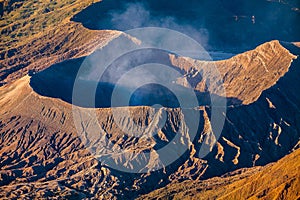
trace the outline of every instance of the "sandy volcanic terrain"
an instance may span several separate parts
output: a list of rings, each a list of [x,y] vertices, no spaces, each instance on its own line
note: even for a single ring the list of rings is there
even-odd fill
[[[292,43],[275,40],[266,42],[249,51],[238,54],[228,59],[217,61],[206,61],[183,57],[166,52],[158,57],[183,74],[175,83],[185,88],[189,82],[202,102],[196,110],[200,117],[199,129],[194,139],[190,137],[189,124],[184,124],[185,110],[177,107],[153,108],[143,104],[130,107],[119,107],[120,111],[128,109],[131,115],[124,115],[118,124],[114,118],[112,108],[85,108],[95,110],[97,119],[83,122],[80,130],[75,128],[71,102],[66,98],[70,91],[66,86],[72,86],[72,82],[64,81],[72,78],[78,69],[78,63],[97,48],[104,47],[120,37],[128,37],[129,43],[135,40],[118,31],[102,30],[88,30],[87,25],[96,25],[92,22],[80,21],[82,15],[99,4],[93,6],[81,13],[78,13],[95,1],[64,0],[59,2],[9,1],[6,13],[1,21],[0,80],[0,199],[69,199],[73,198],[120,199],[144,198],[149,199],[185,198],[206,199],[214,198],[233,199],[257,198],[270,199],[298,199],[300,187],[299,181],[300,111],[299,79],[300,73],[299,63],[300,47],[299,42]],[[220,73],[226,93],[218,97],[227,99],[225,122],[221,137],[216,141],[212,127],[211,113],[212,109],[207,98],[207,93],[219,94],[222,82],[213,82],[205,77],[213,78],[212,65],[216,67]],[[187,151],[168,167],[160,162],[158,151],[174,138],[177,133],[178,137],[173,143],[187,147]],[[94,146],[99,155],[108,155],[108,159],[115,164],[128,169],[132,168],[131,163],[148,163],[143,174],[126,173],[112,168],[87,146]],[[149,127],[147,133],[157,132],[146,138],[126,135],[120,127],[126,127],[135,134],[131,129],[136,122],[143,128]],[[103,130],[91,140],[87,130],[97,122]],[[294,4],[280,2],[273,5],[281,11],[281,4],[290,11],[290,5],[297,11]],[[207,147],[209,154],[204,157],[199,156],[202,147]],[[115,155],[114,151],[121,148],[129,154]],[[162,120],[163,112],[166,116],[166,124],[162,127],[158,126]],[[71,20],[76,13],[80,14],[73,20],[80,19],[77,23]],[[99,138],[108,138],[109,145]],[[154,171],[159,165],[161,170]],[[54,95],[49,92],[54,91]]]
[[[180,140],[175,142],[189,144],[189,150],[175,163],[169,166],[164,166],[162,170],[151,172],[152,168],[159,164],[157,155],[153,147],[171,139],[182,120],[182,109],[171,109],[165,108],[168,116],[166,125],[160,130],[158,135],[145,139],[125,136],[115,122],[110,108],[96,108],[98,120],[105,131],[103,137],[107,137],[113,144],[133,153],[134,157],[112,157],[115,163],[128,167],[128,159],[147,159],[149,172],[142,175],[129,174],[111,169],[93,156],[84,145],[86,141],[83,137],[79,137],[78,132],[75,128],[72,116],[72,105],[60,99],[38,95],[30,86],[30,76],[26,76],[12,83],[2,86],[0,91],[1,119],[1,197],[56,197],[60,196],[71,197],[103,197],[110,198],[119,196],[132,197],[142,193],[147,193],[156,188],[166,184],[189,179],[200,179],[212,177],[240,168],[266,164],[279,159],[297,147],[299,139],[297,119],[299,115],[298,106],[297,77],[299,70],[297,66],[298,60],[294,60],[299,49],[291,44],[274,41],[262,45],[252,51],[246,52],[224,61],[219,61],[215,63],[223,76],[226,89],[229,96],[240,100],[229,104],[227,115],[223,132],[216,146],[211,146],[211,153],[203,159],[198,157],[198,153],[202,144],[210,146],[209,140],[213,138],[209,116],[210,108],[206,106],[200,107],[201,119],[200,130],[195,139],[191,141],[187,131],[180,132]],[[200,61],[168,55],[175,68],[184,69],[185,75],[179,83],[184,85],[185,77],[195,77],[193,73],[206,66],[208,62]],[[154,108],[144,106],[130,107],[131,116],[125,116],[123,121],[127,127],[131,127],[130,123],[137,121],[143,126],[147,126],[153,119]],[[99,152],[108,153],[106,145],[95,143]],[[200,79],[195,86],[195,90],[204,91],[201,86],[205,80]],[[146,151],[153,151],[150,158],[141,156]],[[248,84],[241,84],[243,79]]]

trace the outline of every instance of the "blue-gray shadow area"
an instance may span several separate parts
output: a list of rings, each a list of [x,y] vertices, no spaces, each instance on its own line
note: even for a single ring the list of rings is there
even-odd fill
[[[86,57],[69,60],[56,64],[38,73],[32,74],[30,84],[34,91],[43,96],[58,98],[71,104],[82,107],[94,107],[99,108],[131,106],[151,106],[158,104],[164,107],[175,108],[181,107],[179,102],[178,95],[186,95],[187,88],[174,83],[176,89],[171,91],[171,90],[162,84],[157,83],[153,83],[142,85],[136,88],[133,93],[131,89],[126,86],[118,85],[118,89],[126,96],[130,96],[129,102],[120,101],[112,105],[112,94],[118,81],[126,71],[147,63],[157,63],[169,66],[181,74],[185,73],[172,65],[169,59],[169,52],[159,50],[145,49],[143,51],[144,59],[136,59],[132,56],[135,52],[124,55],[119,58],[105,70],[101,77],[83,80],[80,81],[80,86],[82,89],[82,99],[79,94],[79,99],[73,99],[73,87],[79,70]],[[198,100],[198,106],[209,106],[213,97],[215,102],[219,99],[221,102],[225,98],[208,92],[200,92],[192,89]],[[228,104],[239,104],[241,101],[235,98],[227,98],[226,100]],[[92,102],[96,103],[91,105],[90,101],[85,101],[86,96],[93,97]],[[138,78],[143,81],[143,76]],[[97,87],[95,92],[95,83]],[[202,79],[199,76],[199,81]],[[120,73],[117,73],[118,69]]]
[[[254,1],[240,0],[192,0],[185,3],[181,1],[177,0],[171,2],[166,0],[148,0],[144,1],[132,0],[125,1],[121,0],[103,0],[103,1],[93,4],[76,15],[71,20],[82,23],[86,28],[97,30],[107,29],[114,30],[128,30],[134,28],[154,26],[169,28],[182,32],[194,38],[206,48],[210,50],[223,50],[238,53],[248,49],[254,48],[260,44],[270,40],[295,41],[299,40],[300,34],[300,29],[297,25],[300,21],[300,13],[295,8],[300,7],[299,3],[290,1],[282,3],[272,1],[252,0]]]

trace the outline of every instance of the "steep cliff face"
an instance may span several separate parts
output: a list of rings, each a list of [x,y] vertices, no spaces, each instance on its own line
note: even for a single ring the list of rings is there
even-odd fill
[[[68,59],[83,56],[93,51],[95,46],[108,42],[118,32],[100,31],[90,31],[78,24],[70,22],[69,18],[95,1],[75,1],[71,0],[55,1],[18,1],[13,0],[9,1],[3,1],[7,3],[4,9],[10,10],[4,15],[0,21],[0,31],[1,35],[0,48],[0,85],[16,80],[28,74],[29,70],[39,71],[48,67],[55,63]]]
[[[99,125],[104,130],[92,141],[87,131],[94,121],[82,122],[82,127],[78,133],[73,120],[72,105],[59,99],[39,95],[30,86],[30,77],[26,76],[13,83],[1,87],[0,92],[1,120],[0,124],[1,184],[1,197],[49,197],[54,196],[77,197],[104,197],[108,199],[115,197],[132,198],[168,184],[188,179],[204,179],[231,171],[239,168],[263,165],[277,160],[299,146],[299,105],[300,99],[297,89],[299,72],[299,62],[294,55],[299,55],[299,48],[291,44],[274,41],[265,44],[253,50],[227,60],[215,62],[223,77],[226,90],[233,97],[240,99],[239,103],[231,103],[227,110],[225,124],[220,138],[213,147],[213,131],[210,117],[211,109],[208,105],[198,107],[200,121],[198,133],[193,140],[189,134],[189,124],[181,126],[183,122],[184,110],[179,108],[160,108],[166,115],[166,124],[162,127],[158,126],[162,115],[155,115],[159,109],[143,106],[124,108],[118,109],[129,109],[131,115],[125,115],[118,122],[113,116],[112,108],[99,108],[95,109]],[[210,65],[205,62],[168,55],[172,66],[183,71],[184,77],[177,82],[184,85],[185,77],[193,77],[194,72]],[[176,136],[180,135],[173,144],[186,146],[187,150],[171,165],[166,166],[162,164],[156,151],[164,146]],[[146,167],[146,173],[138,174],[126,173],[110,168],[106,161],[113,162],[121,167],[130,168],[132,163],[149,163]],[[133,123],[138,123],[142,127],[148,127],[151,123],[151,128],[144,132],[150,137],[134,137]],[[205,91],[201,86],[206,80],[199,78],[194,85],[196,90]],[[203,145],[207,146],[210,152],[205,158],[199,156]],[[113,154],[120,149],[129,153],[121,156]],[[128,137],[121,128],[123,125],[132,132]],[[104,141],[111,141],[111,146],[102,143]],[[110,155],[105,159],[101,159],[101,155]],[[159,171],[154,171],[158,166],[162,167]],[[155,130],[157,134],[151,134],[151,130]],[[94,151],[101,152],[95,156]],[[104,137],[108,140],[96,139]],[[179,131],[180,127],[186,127]]]
[[[1,63],[0,76],[0,84],[3,85],[18,79],[32,71],[37,72],[47,68],[55,63],[59,63],[65,60],[85,56],[93,52],[97,48],[104,46],[110,41],[120,35],[120,32],[114,31],[91,31],[84,28],[78,24],[64,24],[57,29],[51,30],[45,34],[40,35],[21,45],[7,51],[3,51],[0,55],[2,59],[0,62]],[[85,37],[80,37],[81,33],[85,35]]]
[[[91,32],[74,21],[81,22],[83,26],[87,28],[117,30],[113,27],[98,27],[102,19],[111,20],[110,13],[115,10],[117,14],[124,11],[124,1],[107,1],[99,2],[95,0],[82,1],[78,0],[46,1],[26,1],[10,0],[2,2],[10,2],[11,11],[1,19],[0,24],[1,39],[0,44],[0,84],[3,85],[27,74],[29,70],[44,69],[63,60],[83,56],[79,51],[89,51],[89,47],[112,33],[100,30]],[[178,31],[186,31],[194,38],[200,40],[204,46],[208,43],[212,43],[208,48],[215,46],[214,50],[226,49],[230,53],[241,52],[245,49],[253,48],[260,44],[271,40],[275,38],[280,40],[293,42],[299,38],[299,27],[292,24],[299,22],[299,5],[292,1],[256,1],[252,2],[244,1],[240,2],[239,6],[235,6],[235,1],[231,2],[218,0],[212,1],[193,1],[184,6],[181,1],[173,1],[171,5],[168,1],[149,1],[150,6],[149,13],[152,9],[155,17],[157,13],[161,13],[156,21],[171,18],[183,18],[182,24],[175,21],[168,24],[176,25],[170,28],[185,27]],[[256,15],[256,24],[252,23],[252,15]],[[137,20],[136,14],[137,10],[133,8],[133,17]],[[169,9],[168,12],[162,12],[161,9]],[[149,7],[144,7],[147,15]],[[158,23],[153,25],[158,26],[163,25]],[[268,33],[279,34],[275,36]],[[235,43],[234,48],[230,45]],[[135,3],[137,1],[129,1]],[[199,20],[195,20],[198,16]]]
[[[253,50],[234,56],[230,59],[212,62],[208,61],[195,60],[191,59],[172,56],[171,59],[173,65],[186,72],[186,77],[183,83],[187,81],[193,83],[195,89],[202,92],[209,91],[212,93],[217,93],[221,85],[223,86],[226,92],[226,97],[239,99],[241,104],[250,104],[258,99],[263,91],[271,87],[288,71],[293,60],[297,58],[298,52],[295,52],[295,55],[291,53],[281,45],[279,41],[273,41],[262,44]],[[216,73],[214,73],[215,68],[216,68],[223,80],[218,81]],[[197,76],[197,74],[202,74],[202,79]]]
[[[200,1],[194,0],[185,5],[180,1],[138,1],[106,0],[84,0],[38,1],[0,0],[0,31],[1,35],[0,50],[0,198],[38,199],[43,198],[96,198],[103,199],[166,198],[172,197],[217,198],[232,199],[236,198],[299,199],[299,168],[300,124],[299,67],[300,43],[269,41],[275,38],[290,41],[299,40],[299,34],[299,3],[292,1],[228,1],[218,0]],[[99,30],[105,28],[123,30],[130,28],[151,25],[173,28],[188,34],[213,50],[227,50],[235,54],[264,43],[254,49],[221,61],[206,61],[183,57],[166,52],[157,51],[150,55],[147,61],[155,59],[183,74],[174,82],[185,89],[189,83],[197,96],[200,105],[195,108],[179,108],[164,91],[155,93],[147,88],[140,90],[142,102],[129,107],[107,108],[101,104],[94,108],[84,108],[85,111],[94,111],[95,119],[75,118],[72,102],[73,79],[84,58],[99,48],[104,48],[117,39],[125,36],[132,43],[139,45],[136,39],[117,31]],[[226,112],[220,113],[226,120],[220,137],[216,137],[212,116],[210,92],[215,99],[227,99]],[[159,150],[165,148],[171,142],[173,149],[160,155]],[[166,107],[149,107],[152,103],[151,98]],[[279,159],[278,163],[260,167]],[[192,127],[199,128],[193,136]],[[140,196],[157,189],[158,190],[146,196]],[[109,83],[105,91],[113,89]],[[132,65],[143,64],[133,60]],[[95,134],[90,130],[100,129]],[[162,162],[163,155],[168,162]],[[117,110],[119,118],[114,117]],[[120,62],[113,69],[118,69]],[[221,78],[217,77],[216,68]],[[203,151],[208,152],[205,158]],[[185,119],[190,119],[188,124]]]
[[[104,131],[102,137],[108,138],[112,145],[103,145],[104,140],[91,141],[93,147],[97,147],[98,154],[111,154],[110,158],[104,159],[103,163],[91,152],[91,148],[87,148],[91,135],[80,136],[74,125],[71,105],[60,100],[39,96],[29,87],[29,77],[27,76],[12,84],[1,87],[1,117],[1,183],[2,197],[12,197],[21,195],[28,197],[32,196],[42,197],[62,195],[67,196],[71,195],[84,197],[99,196],[107,193],[107,198],[118,195],[127,194],[130,190],[137,193],[141,190],[147,191],[145,184],[151,188],[156,188],[155,184],[172,172],[178,163],[168,169],[163,165],[164,170],[159,171],[160,176],[157,176],[157,172],[151,172],[159,163],[159,159],[155,153],[155,149],[174,137],[181,122],[182,113],[181,109],[166,109],[167,117],[166,125],[159,130],[157,135],[150,137],[137,137],[125,135],[116,122],[110,109],[96,109],[99,122]],[[130,107],[131,116],[124,115],[122,122],[130,129],[132,123],[138,123],[149,129],[149,122],[155,121],[151,125],[155,130],[160,119],[155,114],[155,108],[145,107]],[[148,163],[145,175],[123,173],[111,169],[104,162],[110,159],[122,168],[133,162]],[[187,131],[182,131],[178,140],[174,140],[175,143],[184,143],[189,146],[191,142]],[[130,157],[117,156],[114,150],[120,148],[131,153]],[[148,151],[154,151],[149,157],[143,155]],[[36,193],[32,193],[37,187],[40,191]],[[205,113],[206,109],[202,108],[201,113]]]
[[[246,169],[238,170],[233,173],[225,175],[221,177],[217,177],[203,181],[186,181],[181,183],[171,184],[163,188],[140,197],[140,199],[165,199],[169,198],[180,199],[299,199],[299,194],[298,192],[300,188],[299,174],[300,170],[299,161],[300,151],[296,149],[296,151],[278,161],[278,162],[270,164],[264,167],[258,167],[250,169]]]
[[[209,165],[202,177],[208,177],[222,174],[229,169],[262,165],[272,162],[283,156],[292,149],[298,148],[299,134],[298,118],[299,96],[295,84],[298,84],[299,68],[299,61],[295,55],[299,55],[299,48],[292,44],[275,41],[262,45],[251,51],[238,55],[227,60],[214,62],[214,64],[219,70],[223,77],[225,90],[228,97],[236,97],[234,102],[229,98],[229,106],[227,109],[226,120],[222,134],[217,144],[207,158]],[[201,70],[209,74],[210,70],[203,70],[211,67],[211,62],[195,61],[197,67],[188,68],[193,64],[180,58],[178,59],[173,59],[173,64],[188,72],[192,72],[192,75],[185,77],[194,77]],[[185,165],[180,168],[178,177],[189,177],[193,176],[197,177],[199,173],[191,174],[185,172],[184,168],[191,169],[190,159]],[[207,89],[202,87],[206,80],[200,78],[198,85],[196,80],[192,80],[195,84],[195,88],[200,90]],[[218,90],[218,83],[211,85],[211,91]],[[194,147],[197,149],[197,142]]]

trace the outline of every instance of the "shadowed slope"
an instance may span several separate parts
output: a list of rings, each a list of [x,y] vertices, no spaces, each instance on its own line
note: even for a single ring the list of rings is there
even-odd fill
[[[159,160],[153,153],[150,158],[143,156],[145,152],[154,151],[166,145],[173,138],[178,127],[182,121],[180,117],[182,114],[180,109],[165,109],[168,114],[166,126],[161,129],[147,140],[124,134],[115,120],[109,108],[96,109],[97,119],[104,131],[100,135],[112,142],[113,146],[108,148],[97,140],[92,140],[93,145],[97,146],[99,152],[106,153],[116,148],[121,148],[133,153],[134,157],[113,157],[115,162],[128,168],[128,158],[142,162],[149,161],[149,173],[139,174],[129,174],[111,169],[92,155],[85,145],[89,143],[88,137],[79,137],[74,125],[71,104],[58,99],[42,96],[33,91],[29,84],[30,77],[25,77],[14,83],[5,85],[0,88],[1,119],[0,124],[0,150],[1,198],[49,197],[56,196],[75,197],[122,198],[131,199],[159,188],[167,184],[189,179],[207,179],[240,168],[266,164],[279,159],[294,149],[299,148],[299,97],[298,90],[295,86],[299,81],[299,64],[297,59],[283,68],[288,71],[278,80],[274,78],[270,88],[263,90],[257,100],[248,105],[233,106],[228,109],[224,129],[220,138],[213,147],[214,137],[210,116],[210,108],[199,107],[200,117],[199,131],[192,142],[187,131],[177,133],[180,137],[176,144],[190,144],[188,149],[176,162],[156,172],[150,171],[159,164]],[[147,107],[130,107],[130,116],[126,116],[121,120],[123,125],[130,127],[137,122],[146,127],[152,119],[155,109]],[[204,145],[210,152],[205,158],[199,157],[200,150]],[[293,54],[297,54],[291,46],[285,45]],[[184,66],[184,63],[179,62],[177,66]]]
[[[149,26],[156,26],[169,28],[178,30],[189,35],[197,40],[206,47],[219,50],[228,49],[238,52],[251,48],[268,41],[276,39],[290,42],[298,40],[300,35],[299,27],[295,26],[300,20],[299,11],[294,9],[299,8],[299,3],[283,1],[279,1],[256,0],[252,1],[242,0],[237,1],[215,0],[192,0],[187,3],[177,0],[171,2],[166,0],[153,0],[143,1],[131,0],[127,1],[117,0],[103,0],[87,8],[76,15],[71,19],[77,22],[81,22],[86,28],[97,30],[105,29],[114,30],[128,30],[134,28]]]
[[[142,51],[129,53],[119,58],[110,66],[108,66],[99,83],[95,94],[96,100],[96,107],[109,107],[111,104],[111,95],[119,78],[124,74],[116,72],[128,71],[137,66],[147,63],[158,63],[166,65],[180,72],[183,75],[177,81],[177,87],[178,93],[183,93],[188,84],[194,89],[200,105],[210,105],[210,100],[211,96],[215,98],[225,98],[224,96],[220,97],[222,86],[224,87],[226,94],[228,105],[232,105],[249,104],[258,99],[262,92],[276,83],[278,79],[288,71],[291,63],[296,57],[287,50],[277,41],[271,41],[260,46],[255,49],[222,61],[203,61],[177,56],[164,51],[158,50],[146,49]],[[74,82],[78,71],[86,57],[83,57],[78,59],[70,60],[57,64],[39,73],[34,74],[31,80],[31,85],[35,91],[44,96],[54,97],[59,98],[67,102],[72,103],[72,95]],[[141,90],[136,91],[131,100],[131,105],[145,105],[150,106],[156,104],[160,104],[169,107],[179,107],[178,101],[172,92],[165,88],[152,85],[147,85],[141,94]],[[109,43],[105,48],[114,48],[113,45],[118,43],[118,40],[125,39],[123,34]],[[86,80],[81,84],[84,84],[85,91],[89,91],[95,80]],[[144,72],[144,76],[157,76],[152,72]],[[217,73],[220,73],[223,83],[217,80]],[[77,105],[85,107],[89,107],[84,101]],[[136,54],[143,54],[142,58],[136,60]],[[127,87],[124,87],[123,91],[127,91]],[[215,67],[219,72],[214,72]],[[135,84],[132,79],[130,84]],[[133,43],[130,39],[128,43]],[[127,104],[118,106],[126,106]]]
[[[286,156],[277,162],[273,163],[261,168],[245,169],[237,171],[219,178],[214,178],[203,181],[186,181],[181,183],[171,184],[163,188],[148,194],[139,198],[140,199],[197,199],[267,199],[275,199],[273,200],[282,199],[291,200],[300,198],[299,189],[300,191],[300,150],[296,150],[296,151]]]
[[[84,28],[81,24],[70,22],[69,18],[95,1],[88,0],[84,1],[79,0],[75,1],[71,0],[53,1],[33,1],[35,0],[21,1],[9,0],[9,5],[13,4],[11,8],[4,8],[10,10],[0,21],[1,42],[0,43],[0,85],[6,84],[24,76],[31,70],[36,71],[40,71],[56,63],[62,62],[63,60],[85,56],[93,52],[96,47],[103,46],[109,41],[120,34],[118,31],[94,31]]]

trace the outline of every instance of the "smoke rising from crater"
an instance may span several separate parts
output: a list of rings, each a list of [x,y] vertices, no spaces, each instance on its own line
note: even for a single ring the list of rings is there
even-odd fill
[[[118,10],[110,11],[109,14],[111,21],[112,26],[119,30],[127,30],[136,28],[147,27],[160,27],[172,29],[180,32],[185,34],[199,42],[202,46],[206,46],[209,38],[209,34],[207,29],[203,28],[194,28],[197,27],[201,27],[200,23],[195,21],[195,23],[199,23],[194,27],[183,20],[177,19],[173,16],[165,14],[163,15],[148,8],[145,4],[141,3],[127,3],[124,10]]]

